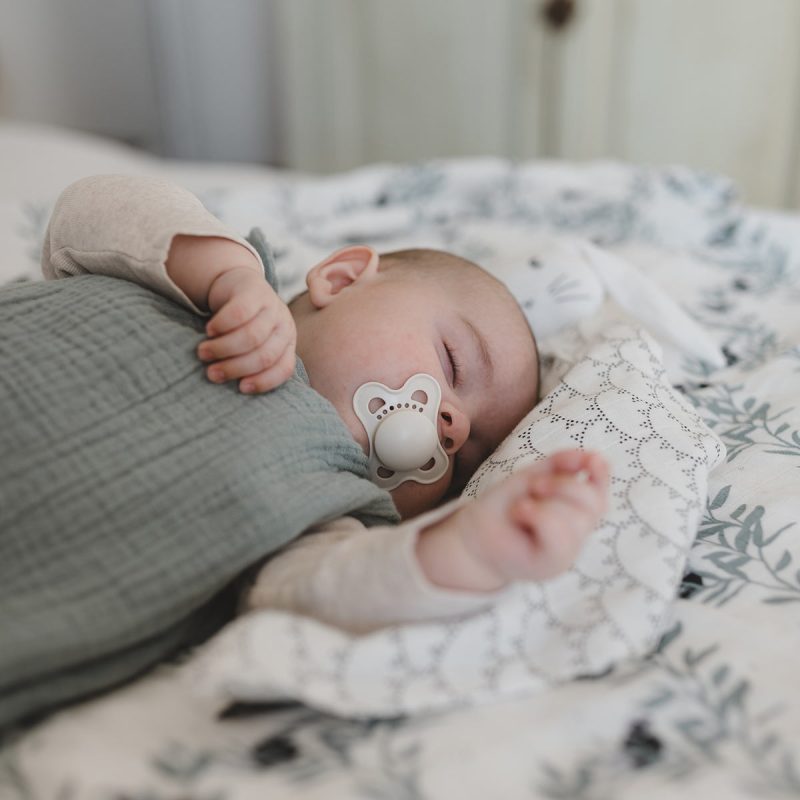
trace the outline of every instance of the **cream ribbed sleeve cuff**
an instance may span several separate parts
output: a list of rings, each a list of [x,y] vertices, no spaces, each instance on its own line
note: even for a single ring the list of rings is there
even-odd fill
[[[91,273],[123,278],[148,287],[198,313],[202,313],[172,280],[166,270],[166,261],[173,238],[177,235],[220,237],[242,244],[262,262],[254,248],[210,213],[193,194],[169,182],[154,178],[117,175],[100,175],[82,179],[68,186],[58,199],[49,223],[42,252],[42,272],[46,279]]]
[[[312,617],[353,633],[363,633],[392,624],[438,619],[476,612],[497,602],[508,590],[489,593],[459,591],[435,586],[424,575],[416,558],[415,547],[420,531],[446,517],[467,500],[459,499],[397,526],[365,527],[354,518],[344,518],[312,531],[290,545],[266,563],[243,599],[243,611],[265,608],[280,609]]]

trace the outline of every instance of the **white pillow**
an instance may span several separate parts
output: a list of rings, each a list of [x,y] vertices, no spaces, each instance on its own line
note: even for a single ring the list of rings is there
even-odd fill
[[[611,507],[571,571],[547,583],[518,583],[497,606],[472,616],[435,623],[407,624],[356,637],[311,619],[268,610],[243,616],[226,627],[191,663],[188,675],[198,689],[223,701],[292,698],[344,716],[391,715],[443,708],[544,687],[580,676],[598,674],[619,663],[649,653],[669,624],[671,607],[706,499],[708,471],[723,459],[724,447],[688,404],[666,381],[658,345],[644,332],[619,323],[604,331],[571,368],[556,362],[550,369],[567,372],[555,387],[484,464],[465,490],[474,496],[524,464],[561,449],[577,446],[602,452],[612,465]]]

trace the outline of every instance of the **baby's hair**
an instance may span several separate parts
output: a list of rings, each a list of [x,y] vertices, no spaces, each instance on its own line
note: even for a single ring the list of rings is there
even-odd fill
[[[445,277],[472,278],[476,280],[487,279],[502,288],[503,284],[477,264],[462,257],[445,251],[427,248],[413,248],[384,253],[380,255],[380,270],[389,273],[397,269],[411,271],[418,275],[438,279]]]

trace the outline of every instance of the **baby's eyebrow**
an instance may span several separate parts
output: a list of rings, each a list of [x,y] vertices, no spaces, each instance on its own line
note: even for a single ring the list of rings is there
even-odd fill
[[[463,316],[459,317],[469,332],[477,349],[486,372],[490,381],[493,376],[494,367],[487,343],[481,332],[477,329],[471,321]]]

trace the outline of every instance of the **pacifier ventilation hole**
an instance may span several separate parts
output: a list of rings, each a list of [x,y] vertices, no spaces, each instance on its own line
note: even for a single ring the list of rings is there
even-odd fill
[[[406,409],[422,413],[424,410],[424,406],[419,406],[415,403],[410,404],[407,402],[403,404],[399,403],[395,405],[390,405],[386,410],[381,413],[376,415],[376,419],[379,420],[393,412]],[[383,408],[385,404],[377,406],[377,409]]]
[[[386,404],[386,401],[382,398],[376,397],[371,399],[368,406],[369,412],[373,414]]]

